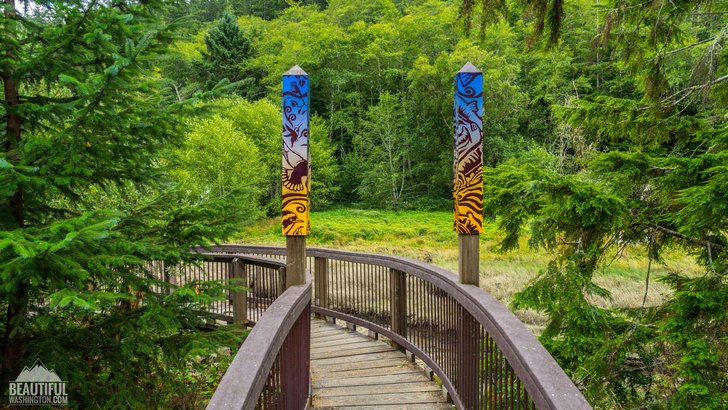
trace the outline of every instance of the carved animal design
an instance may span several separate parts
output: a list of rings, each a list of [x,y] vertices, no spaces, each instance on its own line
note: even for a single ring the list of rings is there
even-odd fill
[[[483,209],[482,200],[483,191],[482,168],[483,161],[482,150],[482,115],[481,111],[482,97],[482,75],[478,73],[459,73],[456,77],[456,89],[454,113],[454,179],[453,190],[454,212],[454,230],[462,234],[474,234],[482,232],[482,213]]]
[[[306,188],[305,183],[306,183],[305,178],[307,178],[309,169],[308,162],[304,160],[299,162],[291,169],[283,169],[283,187],[292,191],[301,191]]]

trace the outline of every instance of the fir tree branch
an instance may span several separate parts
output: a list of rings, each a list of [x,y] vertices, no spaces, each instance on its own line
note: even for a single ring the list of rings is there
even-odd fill
[[[673,103],[674,106],[686,98],[694,91],[698,89],[709,87],[718,83],[728,80],[728,73],[711,81],[706,83],[693,86],[682,89],[663,99],[660,103],[665,103],[669,101],[673,98],[683,93],[687,93],[679,99]]]
[[[36,96],[24,96],[20,95],[20,100],[24,102],[45,103],[63,103],[72,102],[81,98],[79,96],[71,97],[58,97]]]
[[[45,60],[58,51],[71,44],[76,37],[74,36],[80,27],[87,21],[89,14],[93,8],[97,5],[97,0],[94,0],[89,3],[88,7],[85,8],[81,17],[73,26],[66,26],[70,31],[74,35],[68,36],[66,40],[61,42],[55,47],[51,49],[46,51],[43,55],[33,61],[33,65],[36,62]]]
[[[658,57],[662,57],[683,51],[691,48],[705,43],[710,42],[718,38],[719,37],[712,37],[707,39],[693,43],[689,45],[672,50],[668,51],[658,54]]]
[[[688,236],[673,230],[654,223],[648,223],[647,225],[664,233],[687,241],[695,245],[703,246],[720,251],[724,249],[723,246],[712,242],[700,239],[694,238]]]

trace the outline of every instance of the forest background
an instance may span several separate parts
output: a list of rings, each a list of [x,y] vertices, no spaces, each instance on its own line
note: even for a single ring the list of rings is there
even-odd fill
[[[541,341],[597,408],[725,408],[728,404],[728,293],[724,282],[728,267],[728,157],[726,39],[728,35],[728,3],[720,1],[532,0],[332,0],[328,1],[194,0],[179,2],[87,1],[7,2],[3,22],[4,154],[0,158],[3,223],[1,235],[4,381],[23,359],[37,353],[87,387],[74,400],[83,403],[141,402],[178,407],[173,386],[194,382],[212,389],[226,363],[214,360],[196,364],[188,359],[240,340],[233,331],[203,335],[190,331],[185,302],[204,304],[197,289],[180,289],[155,304],[149,295],[137,316],[118,308],[138,289],[149,285],[124,269],[150,259],[185,260],[188,245],[226,240],[265,241],[276,229],[270,221],[280,210],[280,75],[297,63],[309,73],[311,84],[312,207],[323,222],[318,241],[339,246],[362,213],[345,209],[374,209],[390,221],[409,221],[419,228],[401,234],[429,238],[451,207],[453,74],[468,60],[484,71],[485,208],[493,251],[533,255],[521,287],[501,297],[518,311],[536,315]],[[645,297],[623,304],[614,301],[616,289],[599,277],[628,252],[645,262],[630,271]],[[94,354],[71,348],[79,339],[99,342]],[[120,290],[102,294],[87,285],[90,278]],[[107,343],[132,334],[125,350],[108,350]],[[141,377],[139,362],[156,369],[160,376]],[[47,309],[28,302],[37,296],[50,297]],[[661,297],[647,301],[649,286],[661,288]],[[169,368],[167,357],[180,358],[180,368]],[[100,379],[83,381],[86,374],[100,371]],[[98,386],[113,382],[117,390],[105,391]],[[196,404],[200,397],[187,397],[182,405]],[[61,364],[67,355],[80,361]]]

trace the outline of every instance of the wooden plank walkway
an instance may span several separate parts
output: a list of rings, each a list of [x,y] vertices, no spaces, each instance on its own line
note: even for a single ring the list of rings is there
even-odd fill
[[[446,402],[440,386],[424,375],[423,369],[408,360],[405,355],[384,342],[372,339],[355,331],[314,319],[311,324],[312,407],[319,409],[352,409],[356,410],[377,409],[453,409],[452,405]]]

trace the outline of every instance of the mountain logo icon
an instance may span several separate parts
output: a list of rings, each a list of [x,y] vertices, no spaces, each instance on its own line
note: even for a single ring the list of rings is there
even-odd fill
[[[38,358],[30,369],[26,365],[22,372],[17,376],[16,382],[62,382],[59,376],[52,370],[48,370],[44,364],[39,360]]]

